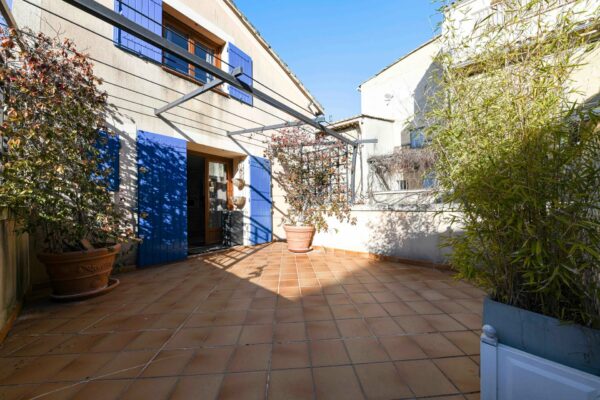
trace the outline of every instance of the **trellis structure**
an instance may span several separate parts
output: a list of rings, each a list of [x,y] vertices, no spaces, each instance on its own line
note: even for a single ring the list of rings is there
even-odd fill
[[[330,175],[328,184],[329,194],[335,193],[334,187],[337,187],[339,192],[347,192],[348,198],[352,198],[352,194],[350,186],[350,166],[349,161],[353,147],[345,144],[340,145],[339,143],[331,142],[317,142],[300,147],[300,157],[308,168],[314,166],[322,170],[328,169],[336,172]],[[314,179],[313,175],[307,170],[308,186],[319,187],[315,183],[309,180]]]

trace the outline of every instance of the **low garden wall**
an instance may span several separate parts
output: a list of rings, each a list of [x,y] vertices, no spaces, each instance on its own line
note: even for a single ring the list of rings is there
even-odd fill
[[[437,264],[446,264],[449,249],[443,246],[443,236],[457,232],[457,226],[451,226],[449,219],[451,214],[440,210],[433,205],[424,209],[412,207],[383,208],[372,205],[353,206],[352,217],[356,219],[356,224],[341,223],[334,219],[329,220],[330,231],[318,233],[314,240],[314,245],[394,258]]]

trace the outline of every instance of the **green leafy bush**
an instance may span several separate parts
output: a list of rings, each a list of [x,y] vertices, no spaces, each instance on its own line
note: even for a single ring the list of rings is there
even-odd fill
[[[99,129],[104,128],[106,119],[111,113],[106,94],[98,88],[100,81],[93,73],[92,65],[86,56],[78,51],[71,41],[50,38],[42,34],[13,32],[3,38],[0,53],[0,89],[5,97],[6,120],[2,123],[0,135],[7,140],[8,152],[1,157],[2,169],[0,173],[0,208],[8,208],[25,232],[44,235],[44,250],[56,253],[81,249],[81,239],[100,244],[122,241],[132,237],[132,232],[114,201],[114,194],[107,191],[107,177],[110,171],[99,168],[98,151],[96,147],[101,139]]]
[[[495,300],[564,320],[599,328],[600,322],[600,138],[597,97],[578,102],[582,96],[574,90],[573,76],[590,53],[598,50],[596,34],[599,24],[599,10],[590,9],[585,1],[564,2],[556,0],[507,0],[500,3],[490,16],[469,29],[458,19],[455,6],[448,4],[441,38],[442,50],[436,62],[441,66],[440,93],[431,116],[433,121],[429,134],[438,157],[436,172],[439,184],[448,202],[459,206],[461,211],[455,218],[462,225],[463,233],[447,239],[453,250],[451,261],[462,277],[481,285]]]

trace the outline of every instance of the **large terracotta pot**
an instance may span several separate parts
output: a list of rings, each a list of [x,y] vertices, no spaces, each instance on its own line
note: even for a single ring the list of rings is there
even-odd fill
[[[284,229],[286,233],[286,236],[288,247],[289,252],[302,253],[309,252],[311,249],[312,242],[315,232],[315,226],[299,226],[285,225]]]
[[[117,244],[109,247],[88,250],[69,252],[58,254],[42,253],[37,256],[45,266],[50,279],[54,297],[67,299],[67,297],[78,298],[87,296],[91,294],[100,294],[109,287],[109,277],[112,271],[117,255],[120,251],[121,245]]]

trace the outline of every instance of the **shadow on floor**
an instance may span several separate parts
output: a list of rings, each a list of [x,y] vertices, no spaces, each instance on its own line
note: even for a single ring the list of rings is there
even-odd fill
[[[479,348],[478,331],[481,324],[482,292],[440,271],[386,262],[377,262],[339,252],[315,252],[301,256],[288,253],[283,242],[255,248],[241,248],[194,258],[179,263],[122,274],[120,288],[105,296],[72,304],[39,303],[28,306],[0,350],[0,399],[263,399],[353,399],[374,398],[405,399],[445,396],[449,399],[479,399],[478,356]]]

